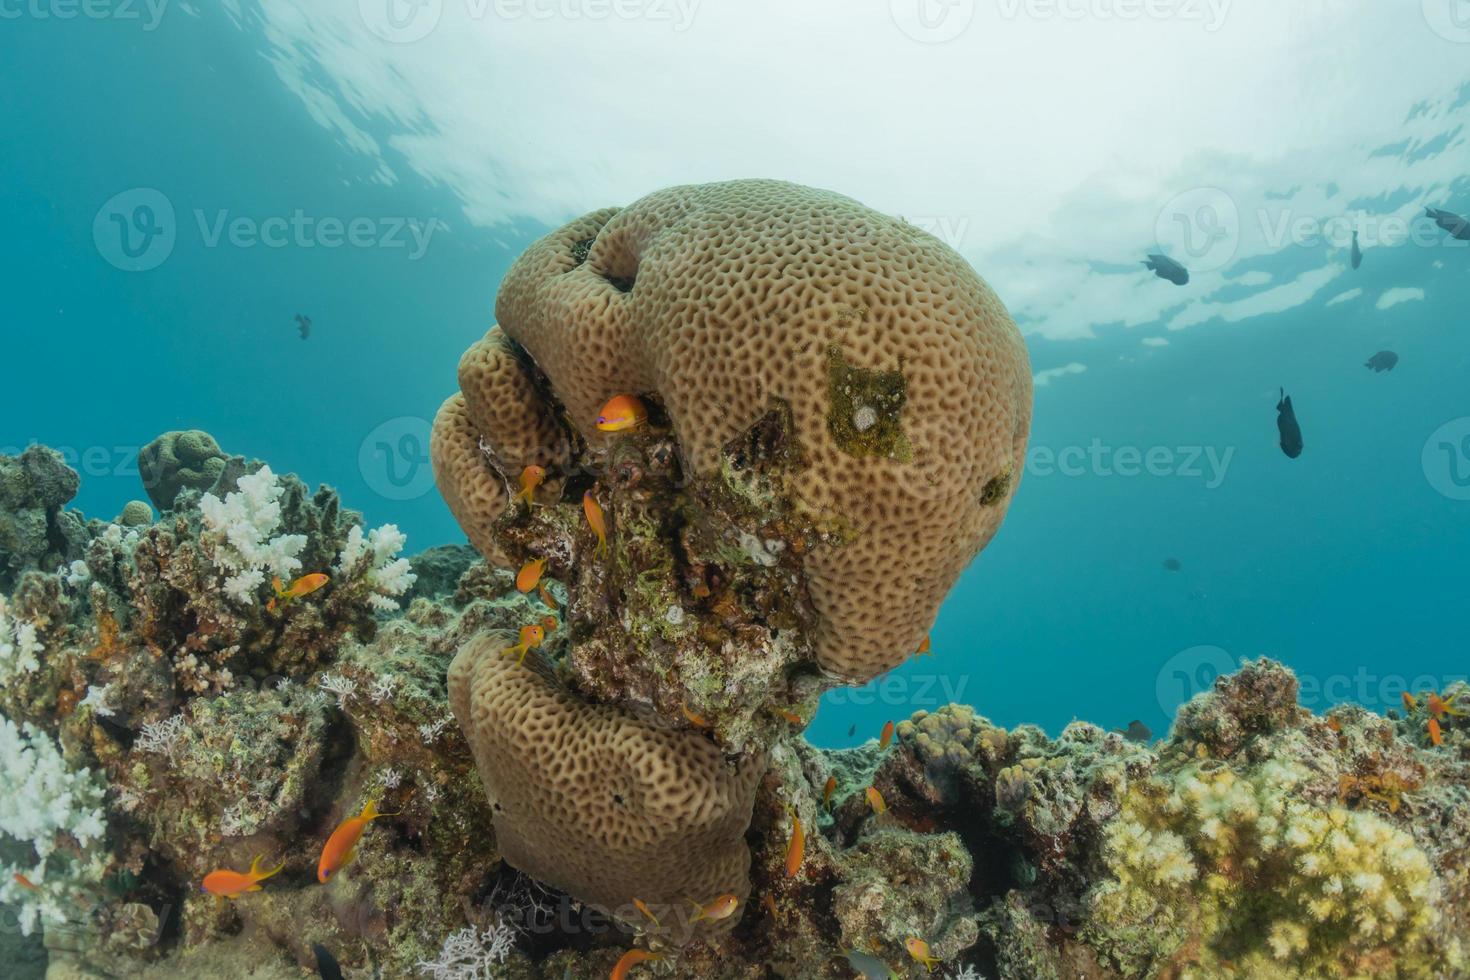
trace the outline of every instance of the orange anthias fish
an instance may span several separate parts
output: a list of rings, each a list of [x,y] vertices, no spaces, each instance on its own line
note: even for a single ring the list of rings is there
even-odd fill
[[[829,808],[832,796],[837,785],[837,781],[835,776],[829,776],[825,784],[823,792],[822,803],[824,809]]]
[[[933,956],[926,941],[918,937],[910,937],[905,942],[905,948],[913,959],[925,966],[927,972],[932,972],[940,960]]]
[[[267,610],[274,611],[278,602],[285,604],[313,593],[328,584],[330,580],[327,574],[315,573],[302,576],[293,581],[289,587],[284,586],[280,577],[274,578],[272,583],[275,596],[267,602]]]
[[[1431,718],[1428,723],[1427,728],[1431,744],[1436,747],[1441,746],[1443,741],[1442,732],[1441,728],[1437,719]]]
[[[606,402],[600,412],[596,424],[598,430],[608,432],[618,432],[637,428],[645,424],[648,418],[647,408],[640,399],[632,395],[617,395]]]
[[[768,893],[763,896],[762,900],[773,921],[780,922],[780,916],[778,908],[772,895]]]
[[[712,727],[710,722],[702,716],[691,711],[685,703],[681,702],[680,707],[681,712],[686,719],[692,725],[697,728],[706,729]]]
[[[880,750],[885,749],[891,744],[895,729],[894,722],[890,719],[884,726],[881,732],[880,739]]]
[[[800,716],[795,712],[788,709],[777,708],[777,711],[786,721],[794,726],[800,727],[806,724]]]
[[[519,634],[519,643],[512,647],[505,649],[505,654],[518,654],[518,663],[523,663],[529,650],[540,647],[544,641],[546,633],[546,628],[542,624],[538,623],[522,627]]]
[[[633,903],[640,913],[649,919],[656,928],[660,926],[659,920],[645,903],[639,899],[634,898]]]
[[[253,860],[248,872],[242,873],[227,869],[216,870],[205,876],[201,884],[202,890],[224,898],[235,899],[243,893],[261,891],[260,882],[271,877],[281,871],[285,862],[268,871],[263,871],[261,867],[263,856],[258,856]]]
[[[1430,692],[1427,697],[1426,705],[1432,718],[1441,718],[1447,716],[1460,717],[1464,716],[1464,712],[1454,707],[1455,695],[1443,700],[1438,694]]]
[[[333,831],[323,848],[319,861],[318,880],[324,884],[354,859],[357,844],[370,823],[377,818],[398,815],[394,813],[378,813],[375,801],[369,801],[360,814],[344,821]]]
[[[1413,695],[1404,691],[1401,695],[1402,701],[1406,710],[1412,712],[1416,710],[1418,706],[1417,702]]]
[[[610,975],[609,980],[624,980],[636,966],[645,962],[662,960],[662,956],[644,950],[634,949],[624,954],[618,961]]]
[[[737,909],[739,902],[738,898],[732,894],[725,894],[718,897],[707,905],[701,906],[696,902],[690,901],[698,911],[691,923],[703,921],[719,921],[730,917]]]
[[[519,571],[516,578],[516,587],[522,594],[529,593],[539,587],[548,559],[540,558],[527,562]]]
[[[875,814],[881,815],[887,811],[887,806],[880,792],[873,786],[869,786],[865,791],[866,798]]]
[[[785,860],[785,869],[786,877],[791,878],[797,875],[804,860],[805,846],[805,838],[803,826],[798,815],[793,808],[788,807],[793,825]]]
[[[544,581],[538,586],[538,593],[542,602],[552,610],[558,609],[559,605],[547,587]]]
[[[916,652],[916,656],[932,655],[930,634],[926,634]]]
[[[584,493],[583,502],[583,510],[589,525],[594,532],[598,540],[598,544],[595,553],[599,557],[603,556],[608,552],[607,533],[604,513],[590,490]]]
[[[26,889],[35,892],[40,891],[40,888],[25,875],[18,872],[13,874],[13,879],[17,884]]]
[[[522,470],[519,480],[519,491],[515,498],[522,501],[529,507],[534,505],[534,492],[544,481],[547,475],[545,468],[538,465],[532,464]]]
[[[541,624],[547,634],[554,632],[558,625],[558,619],[553,615],[548,614],[541,619]]]

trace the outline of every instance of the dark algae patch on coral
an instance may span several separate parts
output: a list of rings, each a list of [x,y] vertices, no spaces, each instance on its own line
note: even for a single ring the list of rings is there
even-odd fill
[[[907,399],[906,382],[902,371],[872,371],[858,367],[847,361],[840,346],[832,345],[828,350],[828,383],[831,405],[828,416],[829,430],[840,448],[852,456],[881,456],[901,462],[912,461],[912,449],[902,427],[902,412]]]

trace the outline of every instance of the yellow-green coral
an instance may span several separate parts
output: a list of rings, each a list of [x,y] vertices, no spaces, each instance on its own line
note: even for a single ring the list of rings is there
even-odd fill
[[[1429,860],[1410,835],[1376,814],[1313,801],[1310,771],[1294,763],[1271,761],[1241,773],[1218,763],[1188,764],[1169,777],[1156,776],[1134,786],[1120,815],[1106,829],[1102,859],[1110,879],[1092,890],[1090,931],[1100,944],[1111,948],[1127,975],[1156,976],[1171,966],[1182,978],[1251,977],[1441,977],[1461,964],[1459,949],[1438,947],[1430,940],[1436,920],[1435,883]]]

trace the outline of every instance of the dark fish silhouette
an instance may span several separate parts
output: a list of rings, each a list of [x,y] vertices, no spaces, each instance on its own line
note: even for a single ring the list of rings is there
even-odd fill
[[[1160,278],[1170,281],[1176,285],[1183,286],[1189,282],[1189,274],[1187,269],[1177,262],[1161,254],[1150,253],[1148,259],[1143,264]]]
[[[310,318],[298,313],[294,318],[298,326],[300,337],[303,341],[309,338],[312,322]]]
[[[1152,733],[1150,728],[1137,719],[1131,721],[1126,729],[1113,729],[1114,733],[1123,735],[1126,740],[1132,742],[1146,744],[1152,741]]]
[[[1459,240],[1470,241],[1470,221],[1459,215],[1448,211],[1432,208],[1427,208],[1427,215],[1433,219],[1439,227],[1449,232],[1451,236]]]
[[[1352,235],[1351,256],[1351,266],[1355,271],[1361,266],[1363,255],[1359,245],[1358,232],[1354,231]]]
[[[856,728],[855,724],[849,728],[848,735],[849,739],[855,735]]]
[[[1385,350],[1375,354],[1365,363],[1365,367],[1377,373],[1392,371],[1398,362],[1399,357],[1395,352]]]
[[[1174,572],[1179,572],[1182,568],[1182,563],[1176,558],[1171,557],[1164,559],[1163,566],[1167,571]]]
[[[330,952],[321,943],[313,943],[312,948],[316,958],[317,968],[322,980],[343,980],[343,975],[339,965]]]
[[[1304,447],[1301,429],[1295,414],[1291,397],[1285,395],[1283,388],[1277,405],[1278,415],[1277,421],[1280,437],[1280,446],[1286,456],[1293,459],[1299,457]]]

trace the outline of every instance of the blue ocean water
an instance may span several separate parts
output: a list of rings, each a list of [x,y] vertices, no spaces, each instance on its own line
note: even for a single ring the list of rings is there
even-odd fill
[[[960,580],[933,629],[934,658],[915,660],[867,689],[831,693],[809,735],[839,746],[873,736],[885,720],[959,699],[1006,726],[1029,720],[1054,731],[1076,717],[1119,728],[1136,718],[1161,731],[1175,705],[1241,658],[1270,655],[1297,669],[1312,708],[1347,699],[1388,708],[1404,686],[1437,687],[1465,674],[1465,557],[1470,550],[1470,329],[1465,313],[1470,249],[1416,225],[1424,244],[1371,247],[1355,272],[1339,243],[1247,250],[1214,268],[1208,306],[1137,268],[1172,189],[1162,178],[1131,254],[1099,254],[1092,272],[1135,317],[1100,311],[1093,330],[1061,331],[1040,292],[1070,290],[1072,278],[978,265],[1021,321],[1038,379],[1031,462],[1001,534]],[[582,209],[583,187],[568,187],[563,214],[532,206],[486,219],[448,173],[415,166],[416,137],[445,127],[346,84],[327,38],[293,38],[289,3],[166,8],[154,27],[122,16],[68,19],[43,3],[0,23],[7,84],[0,88],[0,267],[5,270],[0,452],[39,442],[66,450],[84,477],[77,507],[105,518],[141,494],[133,456],[165,429],[206,428],[227,449],[334,486],[373,523],[397,522],[414,550],[464,539],[433,488],[427,460],[428,419],[453,388],[458,355],[489,327],[498,280],[526,243]],[[1322,187],[1333,214],[1417,214],[1424,203],[1470,212],[1463,119],[1470,97],[1465,44],[1428,33],[1413,15],[1403,29],[1423,33],[1422,98],[1394,110],[1406,125],[1438,112],[1436,130],[1364,139],[1362,153],[1333,161],[1303,153],[1256,198],[1288,198],[1306,183]],[[839,147],[822,156],[783,117],[729,139],[790,142],[779,171],[647,161],[697,125],[676,113],[588,157],[641,189],[736,176],[782,176],[849,192],[883,178]],[[537,172],[540,128],[508,111],[487,138]],[[1283,386],[1294,398],[1308,448],[1294,461],[1276,447],[1275,404]],[[1093,228],[1085,184],[1050,209],[1084,202],[1066,238],[1085,253]],[[1205,168],[1211,184],[1240,196],[1255,177],[1236,161]],[[1377,193],[1334,189],[1331,171],[1359,168],[1384,180]],[[975,179],[1015,183],[1024,164],[977,159]],[[555,202],[566,158],[554,158],[535,197]],[[1362,364],[1381,348],[1401,355],[1393,373],[1371,374]],[[1459,159],[1458,176],[1424,179],[1425,161]],[[926,176],[919,166],[893,177],[893,201]],[[415,67],[407,62],[384,90],[412,89]],[[754,49],[738,60],[754,71],[781,71]],[[1288,94],[1318,108],[1334,98],[1317,88]],[[983,215],[967,233],[967,245],[985,251]],[[568,102],[565,127],[596,127]],[[295,315],[312,318],[311,339],[297,338]],[[558,70],[576,72],[575,51],[555,61]],[[513,86],[476,97],[519,99]]]

